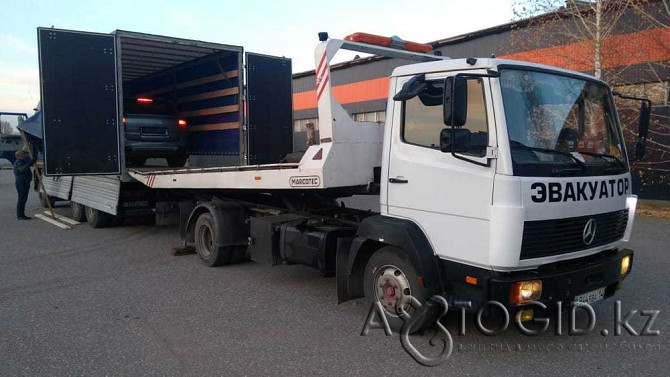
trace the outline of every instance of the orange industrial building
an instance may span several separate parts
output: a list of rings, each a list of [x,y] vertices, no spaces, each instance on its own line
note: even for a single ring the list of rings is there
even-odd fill
[[[601,54],[602,77],[617,91],[651,99],[653,104],[652,122],[650,126],[647,153],[643,161],[633,162],[635,190],[644,198],[670,199],[670,15],[667,1],[659,0],[636,1],[623,12],[619,13],[611,31],[602,41]],[[594,74],[594,41],[580,37],[585,35],[583,23],[575,17],[574,11],[563,9],[556,12],[432,42],[433,49],[453,58],[492,56],[536,62]],[[356,120],[384,122],[388,85],[388,77],[394,68],[407,63],[399,60],[372,56],[336,64],[330,68],[335,95]],[[312,123],[318,131],[314,70],[293,74],[294,142],[294,150],[304,150],[307,124]],[[636,136],[636,104],[617,101],[630,151]],[[581,15],[587,19],[594,16],[586,8]]]

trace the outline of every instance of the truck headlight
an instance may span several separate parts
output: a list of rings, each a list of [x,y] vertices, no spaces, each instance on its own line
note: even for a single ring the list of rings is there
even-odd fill
[[[538,300],[541,296],[542,290],[542,280],[532,280],[530,281],[523,281],[514,283],[510,287],[509,296],[509,300],[510,304],[515,305],[521,305],[529,302]]]
[[[631,265],[631,259],[630,255],[627,255],[622,258],[621,263],[621,268],[620,272],[621,278],[625,276],[629,273]]]

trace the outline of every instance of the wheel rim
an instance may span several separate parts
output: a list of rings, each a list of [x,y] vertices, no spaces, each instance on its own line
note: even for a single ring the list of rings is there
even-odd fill
[[[200,227],[199,234],[200,242],[201,246],[201,253],[202,257],[207,258],[212,254],[213,242],[213,237],[211,229],[208,225],[204,225]]]
[[[387,265],[378,269],[375,275],[374,284],[375,282],[375,298],[380,303],[387,313],[393,316],[398,316],[397,309],[401,307],[409,311],[409,307],[411,292],[410,282],[400,268],[391,265]]]

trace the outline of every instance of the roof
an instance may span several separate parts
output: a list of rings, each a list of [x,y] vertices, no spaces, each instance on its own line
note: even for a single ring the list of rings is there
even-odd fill
[[[469,69],[496,69],[502,65],[510,65],[526,67],[561,73],[582,78],[588,80],[601,82],[605,85],[605,83],[591,75],[546,65],[514,60],[491,58],[479,58],[473,66],[466,63],[466,59],[454,59],[431,62],[413,64],[400,66],[394,69],[392,75],[393,77],[412,75],[419,73],[442,72],[452,70],[463,70],[463,67],[469,67]]]
[[[238,53],[242,53],[242,47],[223,44],[163,36],[121,30],[117,30],[112,33],[120,38],[120,51],[123,67],[122,73],[124,81],[152,74],[188,61],[206,56],[214,52],[223,50]]]

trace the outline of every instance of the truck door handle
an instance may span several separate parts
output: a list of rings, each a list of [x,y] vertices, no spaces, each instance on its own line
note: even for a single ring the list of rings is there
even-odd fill
[[[389,182],[392,183],[408,183],[408,180],[403,177],[396,177],[394,178],[389,178]]]

